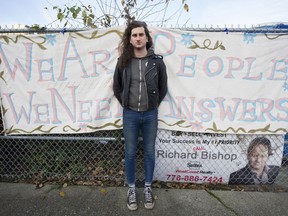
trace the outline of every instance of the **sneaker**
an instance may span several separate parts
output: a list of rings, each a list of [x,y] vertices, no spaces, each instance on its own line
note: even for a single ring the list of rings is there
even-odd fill
[[[132,187],[128,189],[127,198],[127,206],[129,210],[133,210],[131,211],[137,210],[138,206],[137,205],[136,195],[136,191],[135,187]]]
[[[153,209],[154,207],[154,198],[153,196],[151,187],[145,187],[144,192],[144,204],[146,209]]]

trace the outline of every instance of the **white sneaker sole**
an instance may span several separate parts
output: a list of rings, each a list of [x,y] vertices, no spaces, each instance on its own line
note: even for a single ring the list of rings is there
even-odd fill
[[[148,209],[153,209],[154,207],[154,202],[153,204],[149,205],[151,204],[148,205],[144,204],[145,208]]]
[[[132,211],[133,211],[137,210],[138,206],[137,205],[135,206],[131,206],[127,204],[128,209]]]

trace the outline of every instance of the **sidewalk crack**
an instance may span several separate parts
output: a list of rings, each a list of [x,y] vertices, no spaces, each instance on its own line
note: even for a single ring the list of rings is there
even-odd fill
[[[225,202],[220,199],[222,198],[220,198],[212,192],[206,189],[205,190],[206,192],[213,197],[223,205],[224,207],[232,212],[237,216],[238,216],[238,213],[233,209],[225,204]]]

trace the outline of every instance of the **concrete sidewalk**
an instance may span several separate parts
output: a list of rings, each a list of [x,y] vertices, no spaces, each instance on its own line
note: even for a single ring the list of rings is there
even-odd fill
[[[127,187],[109,187],[105,188],[88,186],[70,186],[64,187],[57,185],[46,185],[40,189],[36,189],[35,185],[19,183],[1,183],[0,185],[0,215],[3,216],[49,216],[66,216],[75,215],[84,216],[89,215],[102,216],[143,215],[148,216],[152,215],[171,216],[185,215],[206,216],[206,215],[217,216],[229,215],[234,216],[259,216],[288,216],[288,192],[253,192],[223,191],[215,190],[211,191],[201,190],[177,189],[152,189],[157,200],[154,210],[145,210],[143,203],[143,188],[138,188],[138,202],[139,206],[137,211],[129,211],[126,206],[126,199]]]

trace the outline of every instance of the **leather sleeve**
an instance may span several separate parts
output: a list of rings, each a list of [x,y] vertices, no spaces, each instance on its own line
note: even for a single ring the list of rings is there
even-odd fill
[[[159,94],[159,104],[157,105],[161,105],[160,104],[166,95],[168,90],[167,80],[168,80],[166,69],[166,66],[163,60],[164,59],[158,59],[159,63],[159,78],[158,82]]]
[[[123,91],[122,80],[122,69],[121,71],[118,65],[118,61],[116,66],[113,77],[113,91],[115,96],[121,105],[122,105],[121,92]]]

